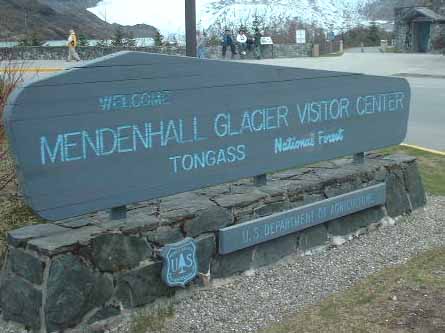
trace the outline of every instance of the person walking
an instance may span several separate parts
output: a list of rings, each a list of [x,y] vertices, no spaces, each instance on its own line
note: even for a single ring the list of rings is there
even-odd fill
[[[226,29],[223,38],[222,53],[222,57],[225,58],[227,49],[227,47],[230,47],[231,51],[231,54],[232,60],[236,54],[235,46],[232,35],[230,29]]]
[[[197,33],[197,52],[198,58],[204,59],[207,58],[207,54],[206,50],[207,44],[207,36],[206,32],[201,33],[199,30]]]
[[[79,61],[81,60],[79,56],[76,51],[77,43],[78,45],[78,40],[76,35],[73,29],[72,29],[68,32],[70,32],[67,43],[68,49],[68,62],[72,61],[73,59],[77,61]]]

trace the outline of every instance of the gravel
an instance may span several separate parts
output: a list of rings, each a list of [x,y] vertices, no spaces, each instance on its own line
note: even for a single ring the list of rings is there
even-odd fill
[[[186,292],[186,296],[179,299],[175,306],[175,317],[166,323],[164,332],[254,332],[258,329],[279,321],[296,312],[306,305],[316,303],[330,294],[344,290],[364,278],[389,266],[403,263],[412,257],[429,249],[445,246],[445,197],[429,197],[426,208],[415,211],[412,215],[399,218],[394,226],[388,223],[374,231],[356,238],[338,247],[333,247],[328,250],[305,256],[295,254],[284,259],[279,263],[224,280],[215,281],[212,287],[196,289]],[[120,333],[131,332],[132,313],[128,313],[108,323],[105,332]],[[3,332],[20,332],[4,326]]]

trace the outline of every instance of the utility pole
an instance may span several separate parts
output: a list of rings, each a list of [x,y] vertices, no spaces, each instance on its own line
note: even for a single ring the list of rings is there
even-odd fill
[[[186,36],[186,55],[192,57],[196,57],[197,55],[196,27],[196,0],[185,0],[185,14]]]

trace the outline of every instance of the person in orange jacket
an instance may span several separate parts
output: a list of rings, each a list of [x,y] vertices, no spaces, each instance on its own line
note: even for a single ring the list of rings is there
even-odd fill
[[[79,61],[81,60],[79,56],[76,51],[77,43],[78,45],[78,40],[76,35],[73,29],[70,30],[70,35],[69,35],[67,44],[68,48],[68,60],[69,62],[73,60]]]

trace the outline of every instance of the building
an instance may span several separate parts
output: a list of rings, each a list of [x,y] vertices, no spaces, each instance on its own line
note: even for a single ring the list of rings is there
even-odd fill
[[[445,50],[445,0],[431,0],[428,6],[422,6],[400,7],[395,9],[394,44],[399,49],[408,52],[439,52]]]

